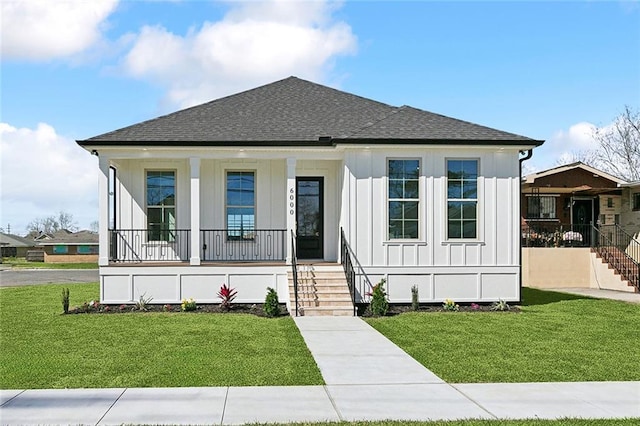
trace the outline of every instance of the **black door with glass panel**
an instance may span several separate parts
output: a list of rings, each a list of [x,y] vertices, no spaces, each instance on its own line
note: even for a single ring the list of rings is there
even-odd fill
[[[297,257],[301,259],[323,259],[323,177],[299,177],[296,179],[297,209],[296,219],[297,223]]]

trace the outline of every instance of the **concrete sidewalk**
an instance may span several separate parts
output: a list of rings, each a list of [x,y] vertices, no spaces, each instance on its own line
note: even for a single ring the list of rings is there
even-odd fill
[[[89,424],[96,425],[135,424],[203,424],[207,425],[238,424],[253,422],[298,422],[356,420],[426,420],[481,419],[521,419],[528,418],[553,419],[569,417],[592,418],[640,418],[640,382],[588,382],[584,383],[468,384],[451,385],[444,383],[397,385],[347,385],[268,387],[160,388],[39,390],[0,391],[0,425],[46,424]]]
[[[640,382],[533,383],[521,384],[447,384],[359,318],[347,317],[300,317],[295,320],[324,377],[326,386],[175,388],[85,389],[55,390],[0,390],[0,424],[87,424],[100,425],[123,424],[238,424],[249,423],[378,420],[518,419],[525,418],[554,419],[568,417],[597,418],[640,418]]]

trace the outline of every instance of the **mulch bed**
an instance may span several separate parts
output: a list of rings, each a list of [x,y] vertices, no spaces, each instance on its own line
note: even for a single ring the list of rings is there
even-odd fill
[[[149,304],[144,309],[139,309],[133,304],[126,304],[116,305],[108,304],[88,303],[76,307],[70,308],[68,314],[107,314],[130,313],[163,312],[175,312],[182,313],[180,304]],[[223,308],[220,304],[199,304],[194,311],[183,312],[186,314],[196,313],[209,313],[250,314],[262,317],[267,317],[263,308],[263,304],[232,304],[231,309],[227,310]],[[280,308],[281,316],[287,316],[289,315],[286,309],[286,305],[281,304]]]
[[[447,312],[454,314],[457,312],[480,312],[503,313],[517,313],[521,312],[521,306],[509,305],[509,310],[500,311],[498,310],[492,310],[492,304],[468,304],[458,306],[458,311],[448,311],[443,308],[442,304],[428,305],[420,305],[417,311],[414,310],[411,305],[406,304],[400,305],[395,305],[390,305],[386,316],[393,316],[408,312],[431,313],[440,313]],[[365,311],[358,314],[364,317],[371,317],[373,316],[367,308]]]

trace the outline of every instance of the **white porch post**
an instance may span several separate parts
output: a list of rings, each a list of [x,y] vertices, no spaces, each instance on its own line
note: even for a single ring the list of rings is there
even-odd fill
[[[190,264],[195,266],[200,265],[201,259],[199,255],[201,246],[200,237],[200,158],[192,157],[190,160],[190,200],[191,204],[190,213],[190,226],[191,244],[190,249],[191,253],[190,260]]]
[[[287,158],[286,161],[287,174],[286,205],[286,224],[287,232],[285,237],[287,242],[287,252],[286,261],[289,265],[292,260],[292,252],[293,248],[291,244],[291,232],[296,230],[296,158]]]
[[[98,266],[109,266],[109,252],[110,248],[109,233],[109,196],[108,192],[109,180],[109,158],[98,156],[98,163],[100,172],[98,176],[99,196],[99,253]]]

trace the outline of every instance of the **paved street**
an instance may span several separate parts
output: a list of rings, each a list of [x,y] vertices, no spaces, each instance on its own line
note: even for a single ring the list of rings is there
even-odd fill
[[[37,270],[33,269],[27,270],[18,270],[2,269],[0,272],[0,287],[11,287],[35,284],[62,283],[75,283],[98,282],[98,270]]]

